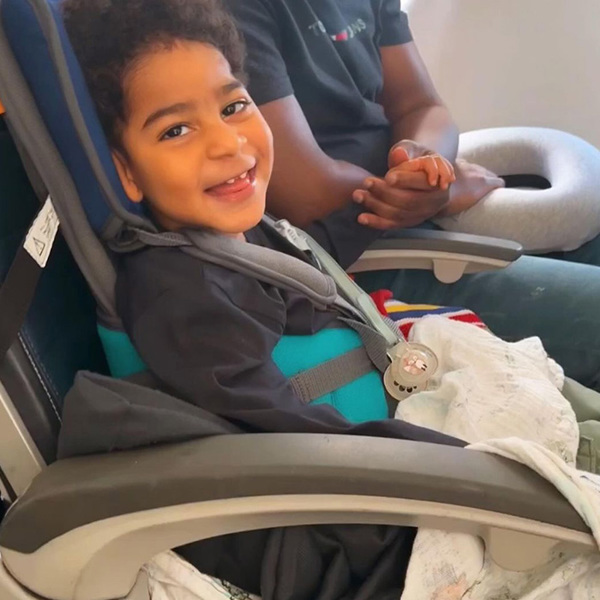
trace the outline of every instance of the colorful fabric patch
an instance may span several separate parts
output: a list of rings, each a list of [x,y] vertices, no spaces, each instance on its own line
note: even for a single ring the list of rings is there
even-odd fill
[[[468,309],[460,307],[442,307],[433,305],[421,304],[407,304],[392,298],[392,293],[388,290],[379,290],[370,294],[378,309],[381,313],[397,323],[405,338],[407,338],[413,325],[420,319],[428,315],[439,315],[454,320],[472,324],[482,328],[487,327],[476,314]]]

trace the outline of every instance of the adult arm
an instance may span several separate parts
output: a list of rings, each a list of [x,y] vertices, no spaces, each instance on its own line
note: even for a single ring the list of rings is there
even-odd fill
[[[406,139],[413,140],[425,148],[440,154],[452,162],[456,159],[458,144],[458,129],[453,121],[449,112],[439,96],[413,41],[399,45],[386,46],[380,47],[384,81],[384,85],[381,100],[386,116],[392,127],[392,137],[394,142]]]
[[[247,69],[250,79],[249,90],[274,133],[275,149],[275,163],[268,196],[268,209],[276,216],[285,217],[295,224],[304,227],[350,205],[353,191],[371,174],[356,165],[331,158],[319,147],[295,95],[288,73],[284,56],[285,41],[282,39],[276,5],[268,0],[225,0],[245,38],[247,49]],[[402,43],[412,40],[404,12],[400,13],[398,0],[386,0],[385,5],[392,13],[379,20],[385,23],[385,28],[377,34],[382,43]],[[407,175],[407,183],[422,184],[421,173]],[[360,212],[351,207],[350,214],[354,219]],[[395,195],[396,202],[401,202],[403,194]],[[421,221],[432,215],[428,214],[417,218]],[[417,81],[413,76],[411,86]]]
[[[398,36],[407,17],[400,11],[397,0],[383,0],[382,7],[380,50],[384,80],[384,85],[381,102],[392,127],[393,141],[402,145],[401,140],[412,140],[415,145],[407,147],[412,158],[428,151],[439,153],[451,162],[455,162],[458,146],[458,130],[442,100],[439,96],[414,43]],[[417,185],[406,179],[406,175],[394,167],[402,157],[402,152],[392,148],[389,158],[390,168],[384,180],[373,179],[369,191],[364,187],[355,194],[367,211],[360,216],[361,223],[381,229],[394,229],[405,224],[415,213],[414,205],[418,206],[425,202],[434,207],[438,204],[438,215],[455,214],[472,206],[493,189],[502,186],[503,182],[492,173],[481,167],[462,161],[455,163],[456,181],[451,186],[448,192]],[[412,197],[399,199],[387,193],[389,184],[409,191],[413,187]]]
[[[309,125],[295,96],[290,95],[259,106],[273,133],[275,157],[273,171],[268,191],[268,210],[276,216],[286,218],[296,225],[303,227],[326,217],[336,210],[344,208],[351,202],[352,192],[359,187],[370,173],[359,166],[331,158],[321,150],[314,137]]]
[[[298,102],[294,96],[290,95],[264,104],[260,108],[273,133],[275,153],[274,167],[268,194],[268,204],[270,212],[277,216],[286,218],[302,228],[325,218],[335,211],[348,206],[355,189],[363,187],[364,182],[371,174],[356,165],[330,158],[320,149]],[[423,173],[412,173],[404,172],[399,186],[379,186],[378,195],[386,205],[403,207],[402,213],[394,212],[394,227],[404,227],[416,225],[433,216],[444,206],[447,200],[447,194],[430,188]],[[428,111],[414,107],[406,113],[404,121],[396,123],[395,130],[413,133],[419,120],[422,133],[421,142],[434,137],[449,148],[453,147],[452,133],[437,134],[436,121],[442,122],[435,106]],[[351,208],[350,213],[355,219],[360,212]],[[366,221],[362,224],[372,224]]]

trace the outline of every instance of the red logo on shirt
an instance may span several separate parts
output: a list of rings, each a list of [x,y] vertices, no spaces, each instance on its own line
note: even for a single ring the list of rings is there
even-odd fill
[[[357,20],[344,29],[340,32],[335,34],[329,34],[321,21],[318,21],[310,26],[308,27],[315,35],[326,34],[335,42],[344,42],[353,38],[366,29],[366,22],[362,19],[357,19]]]
[[[332,40],[337,41],[346,41],[350,38],[349,37],[347,30],[342,32],[338,34],[330,36]]]

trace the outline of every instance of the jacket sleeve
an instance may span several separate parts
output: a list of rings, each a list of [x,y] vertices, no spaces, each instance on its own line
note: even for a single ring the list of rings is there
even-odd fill
[[[403,44],[412,41],[412,34],[410,30],[406,13],[401,10],[401,3],[397,0],[380,0],[380,5],[377,14],[377,18],[376,35],[379,46],[386,46]]]
[[[127,328],[142,358],[153,373],[181,398],[252,432],[289,432],[344,433],[418,440],[464,446],[459,440],[397,420],[379,421],[353,425],[329,405],[305,405],[295,394],[288,380],[278,369],[270,355],[285,326],[285,307],[275,288],[265,289],[255,280],[233,273],[224,285],[207,282],[206,278],[196,277],[161,292]]]

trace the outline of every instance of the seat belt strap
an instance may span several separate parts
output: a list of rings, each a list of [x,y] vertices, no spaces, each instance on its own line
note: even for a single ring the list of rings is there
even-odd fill
[[[373,371],[373,366],[369,357],[364,348],[360,347],[304,371],[290,378],[290,382],[297,396],[301,398],[307,404],[346,385],[351,382]]]
[[[25,238],[24,242],[19,248],[0,289],[0,361],[4,358],[10,347],[16,338],[24,322],[29,308],[33,300],[38,281],[42,272],[45,267],[52,248],[59,225],[59,221],[49,196],[31,226]]]
[[[380,334],[386,341],[390,349],[401,341],[402,337],[397,327],[390,325],[379,312],[371,297],[351,279],[341,266],[307,233],[294,227],[287,221],[283,219],[273,223],[273,227],[289,241],[301,249],[308,249],[320,265],[321,269],[331,277],[335,282],[338,290],[354,309],[358,310],[366,323]]]
[[[358,333],[364,346],[349,351],[314,367],[302,371],[289,379],[296,393],[304,402],[308,403],[348,384],[372,371],[377,370],[383,374],[389,365],[387,341],[375,330],[368,325],[352,318],[339,317],[340,321]]]

